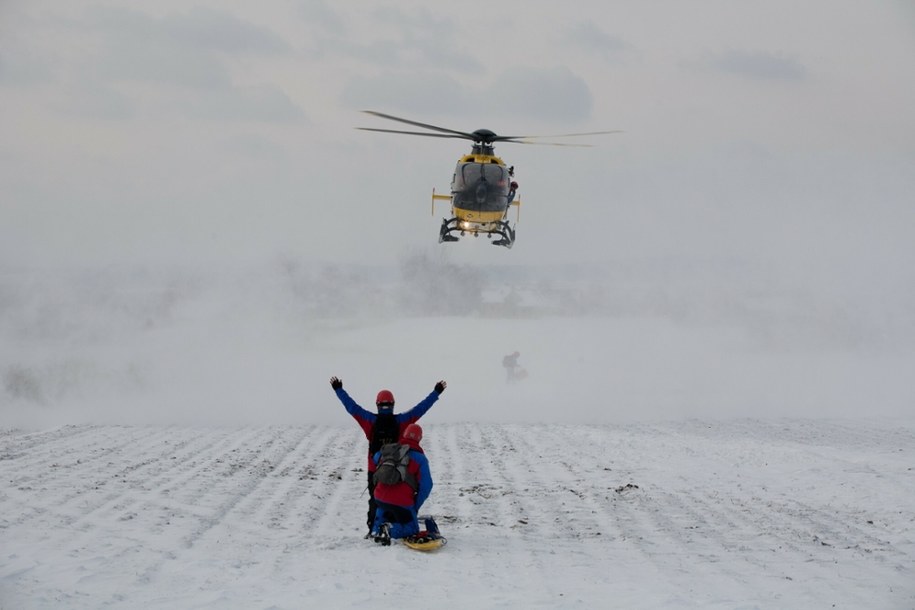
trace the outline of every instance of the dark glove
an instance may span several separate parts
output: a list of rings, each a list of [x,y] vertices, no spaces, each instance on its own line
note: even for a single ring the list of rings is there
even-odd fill
[[[434,389],[438,394],[442,394],[445,390],[447,386],[447,384],[444,380],[440,380],[442,381],[437,382],[434,388]]]
[[[343,386],[342,380],[341,380],[335,376],[330,379],[330,383],[333,389],[336,390],[341,389]]]

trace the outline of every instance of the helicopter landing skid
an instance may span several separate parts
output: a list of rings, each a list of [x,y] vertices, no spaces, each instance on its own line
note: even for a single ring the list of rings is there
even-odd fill
[[[440,229],[439,243],[448,242],[455,242],[460,241],[458,237],[450,234],[453,231],[457,231],[456,223],[456,219],[444,220]]]
[[[497,235],[500,239],[492,242],[492,245],[502,246],[510,249],[513,245],[515,238],[515,232],[506,221],[500,221],[489,226],[471,228],[459,226],[459,221],[456,217],[449,219],[443,219],[440,231],[439,243],[459,241],[459,237],[452,233],[459,233],[462,235],[469,232],[476,236],[482,233],[486,234],[490,236]]]

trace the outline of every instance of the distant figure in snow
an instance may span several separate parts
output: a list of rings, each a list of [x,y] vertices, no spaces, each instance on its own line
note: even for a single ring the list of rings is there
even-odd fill
[[[408,411],[395,415],[393,411],[395,402],[392,392],[386,389],[378,392],[376,399],[377,414],[363,408],[354,401],[343,388],[342,380],[335,376],[330,379],[330,383],[337,396],[347,411],[361,427],[369,442],[368,453],[368,488],[369,494],[367,524],[370,535],[374,523],[376,510],[374,474],[375,470],[374,456],[385,444],[397,442],[406,428],[420,419],[438,399],[448,385],[444,380],[438,381],[429,395]]]
[[[433,484],[429,463],[420,445],[423,433],[422,428],[417,424],[410,424],[404,428],[398,443],[386,445],[372,456],[377,474],[375,488],[376,513],[372,531],[374,541],[383,545],[389,545],[391,540],[416,536],[420,531],[418,517],[419,510],[430,494]],[[428,533],[437,533],[437,527],[432,517],[426,517],[424,524]]]
[[[511,354],[505,356],[502,362],[503,366],[506,370],[506,380],[508,384],[526,376],[526,372],[519,366],[518,361],[520,354],[517,350]]]

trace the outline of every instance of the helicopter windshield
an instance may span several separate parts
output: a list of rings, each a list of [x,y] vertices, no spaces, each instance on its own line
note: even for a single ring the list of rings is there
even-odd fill
[[[510,177],[505,167],[496,163],[484,163],[469,162],[458,164],[452,185],[452,191],[455,206],[462,209],[477,211],[501,211],[507,209]]]

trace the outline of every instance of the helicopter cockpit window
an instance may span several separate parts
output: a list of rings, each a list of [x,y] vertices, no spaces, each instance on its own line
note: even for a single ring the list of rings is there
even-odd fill
[[[460,166],[459,170],[454,177],[454,186],[458,189],[468,185],[475,185],[482,180],[494,187],[504,187],[507,192],[510,179],[505,168],[497,164],[465,163]]]
[[[485,163],[467,162],[459,165],[455,174],[452,186],[452,191],[456,197],[455,204],[466,209],[473,209],[483,211],[497,211],[505,208],[508,202],[508,194],[511,179],[506,168],[498,163]]]

